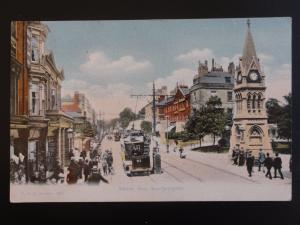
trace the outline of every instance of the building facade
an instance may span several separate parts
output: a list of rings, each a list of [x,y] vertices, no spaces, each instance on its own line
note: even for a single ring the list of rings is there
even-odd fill
[[[232,112],[234,101],[233,91],[234,75],[234,64],[232,63],[229,64],[227,72],[223,71],[223,67],[215,65],[214,59],[212,59],[212,67],[210,71],[208,70],[207,59],[204,64],[199,62],[198,70],[198,74],[196,74],[193,80],[193,84],[190,90],[190,94],[191,104],[192,108],[198,109],[202,106],[204,106],[211,96],[216,96],[220,98],[222,103],[222,108],[228,112]]]
[[[176,87],[176,88],[174,96],[169,96],[171,97],[166,98],[160,102],[160,107],[164,108],[163,109],[164,115],[164,119],[169,121],[168,122],[168,126],[171,125],[175,127],[176,127],[176,132],[179,132],[184,130],[184,126],[186,121],[187,120],[191,110],[190,99],[190,91],[188,87],[184,85],[180,85]]]
[[[24,51],[27,47],[27,22],[23,21],[11,21],[11,59],[10,82],[10,155],[11,159],[17,157],[21,154],[25,157],[25,169],[27,168],[28,148],[28,138],[29,134],[28,125],[28,91],[28,73],[27,56],[26,51]],[[26,180],[29,180],[26,172]]]
[[[234,87],[235,101],[235,106],[232,130],[230,144],[232,150],[235,147],[246,150],[247,149],[253,152],[254,156],[258,154],[259,148],[267,152],[272,152],[268,129],[267,115],[265,105],[265,92],[266,88],[265,83],[265,75],[261,68],[259,60],[257,56],[250,28],[250,22],[248,19],[248,24],[245,41],[244,43],[243,54],[239,61],[239,67],[237,68]]]

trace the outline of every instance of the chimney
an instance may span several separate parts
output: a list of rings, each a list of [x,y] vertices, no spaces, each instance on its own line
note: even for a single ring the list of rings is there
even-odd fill
[[[74,99],[74,103],[77,103],[78,105],[79,101],[79,92],[77,91],[75,91],[73,99]]]
[[[212,67],[211,71],[214,71],[214,58],[212,58]]]

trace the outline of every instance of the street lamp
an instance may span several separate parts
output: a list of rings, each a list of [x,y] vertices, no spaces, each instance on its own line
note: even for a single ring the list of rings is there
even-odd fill
[[[166,140],[167,146],[166,144],[167,149],[167,153],[169,153],[169,145],[168,132],[168,120],[169,116],[166,116],[167,122],[167,127]]]
[[[69,142],[69,151],[71,154],[71,140],[73,136],[73,130],[74,129],[71,128],[67,129],[67,130]]]

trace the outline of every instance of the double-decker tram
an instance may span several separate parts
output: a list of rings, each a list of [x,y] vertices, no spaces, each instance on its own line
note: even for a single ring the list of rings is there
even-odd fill
[[[144,135],[143,131],[139,130],[131,130],[122,140],[121,144],[122,148],[122,152],[123,156],[122,155],[124,169],[128,176],[140,174],[145,174],[149,175],[151,173],[150,152],[150,139],[146,136]]]

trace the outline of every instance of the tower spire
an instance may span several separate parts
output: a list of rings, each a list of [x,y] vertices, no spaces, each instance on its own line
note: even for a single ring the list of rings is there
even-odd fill
[[[254,43],[251,32],[250,27],[250,19],[247,19],[247,27],[246,36],[244,44],[243,53],[242,60],[243,58],[243,65],[244,67],[248,67],[249,66],[251,62],[253,57],[257,57]]]

